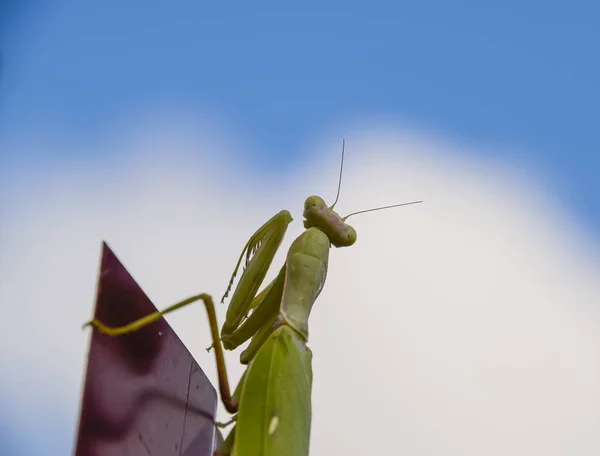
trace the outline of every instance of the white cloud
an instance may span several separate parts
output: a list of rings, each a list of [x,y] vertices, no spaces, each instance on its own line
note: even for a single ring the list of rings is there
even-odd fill
[[[560,208],[553,207],[531,176],[502,165],[472,158],[452,147],[405,133],[359,132],[347,138],[347,161],[339,211],[343,214],[370,207],[423,198],[426,204],[353,217],[349,220],[359,233],[355,247],[332,250],[328,282],[313,310],[310,326],[314,373],[312,454],[454,454],[519,455],[598,454],[600,447],[600,363],[600,320],[595,304],[600,301],[599,266],[587,252],[592,246]],[[12,189],[13,205],[0,234],[0,301],[4,310],[0,346],[4,365],[12,368],[3,373],[3,390],[12,396],[15,426],[30,434],[25,415],[53,416],[40,410],[58,411],[72,420],[64,426],[64,442],[71,442],[77,419],[79,395],[89,334],[79,328],[92,313],[100,242],[104,238],[159,308],[202,290],[220,297],[243,245],[258,226],[280,209],[287,207],[295,218],[283,248],[300,232],[303,198],[315,192],[330,201],[336,192],[339,141],[323,139],[298,171],[277,177],[251,174],[236,166],[230,146],[213,138],[167,135],[156,130],[122,144],[111,163],[58,167],[48,176],[38,175]],[[200,304],[167,318],[214,383],[216,379],[213,356],[203,351],[210,341],[204,310]],[[235,353],[227,358],[234,379],[241,374]],[[62,353],[61,359],[52,359],[50,353]]]

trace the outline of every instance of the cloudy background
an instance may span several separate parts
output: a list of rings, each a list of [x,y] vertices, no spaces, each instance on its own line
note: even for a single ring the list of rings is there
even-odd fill
[[[453,11],[443,2],[403,10],[380,1],[366,9],[352,3],[289,10],[276,6],[210,8],[183,1],[177,9],[165,2],[104,2],[101,7],[59,1],[0,9],[2,64],[0,79],[0,304],[3,312],[0,336],[0,455],[63,455],[72,451],[89,333],[79,330],[92,311],[101,241],[105,239],[157,306],[163,307],[200,290],[221,296],[246,239],[267,219],[284,207],[295,217],[278,260],[300,230],[303,198],[317,193],[330,202],[335,195],[341,138],[347,137],[347,158],[339,211],[343,214],[375,206],[424,198],[425,204],[350,218],[359,235],[353,248],[332,250],[327,284],[313,311],[310,325],[314,364],[312,455],[345,454],[597,455],[600,449],[600,296],[598,234],[600,226],[599,139],[596,129],[600,69],[590,56],[600,38],[592,7],[564,10],[530,2],[501,2],[482,10],[475,4]],[[168,319],[212,381],[216,379],[204,310],[201,306],[176,313]],[[235,379],[241,374],[235,353],[227,358]]]

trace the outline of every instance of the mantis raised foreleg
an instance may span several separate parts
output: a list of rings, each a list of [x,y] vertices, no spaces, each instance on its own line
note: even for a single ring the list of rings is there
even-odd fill
[[[104,333],[114,336],[134,331],[157,320],[167,313],[202,299],[208,314],[217,365],[221,398],[229,413],[236,413],[234,427],[216,454],[238,456],[307,456],[309,449],[311,415],[312,353],[306,344],[308,340],[308,320],[313,305],[323,287],[326,276],[330,246],[340,247],[351,246],[357,240],[355,230],[318,196],[310,196],[304,203],[304,231],[291,245],[284,265],[275,279],[261,292],[257,293],[292,218],[288,210],[281,211],[264,224],[248,241],[239,259],[224,297],[230,292],[236,274],[245,255],[245,267],[227,310],[226,319],[219,335],[212,297],[206,294],[200,294],[120,328],[110,328],[95,320],[88,323]],[[249,346],[241,355],[241,362],[249,365],[232,396],[230,392],[222,348],[232,350],[252,338]]]

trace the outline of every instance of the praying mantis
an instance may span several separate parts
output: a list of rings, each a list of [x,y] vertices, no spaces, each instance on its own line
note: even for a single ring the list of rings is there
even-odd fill
[[[343,140],[338,192],[334,203],[329,208],[321,197],[311,196],[306,199],[303,213],[305,231],[293,241],[284,263],[275,279],[259,292],[262,283],[292,219],[290,211],[282,210],[260,227],[247,242],[239,258],[221,302],[227,298],[242,262],[245,266],[226,312],[226,318],[219,334],[213,298],[205,293],[192,296],[159,312],[151,314],[122,327],[112,328],[94,319],[83,325],[92,326],[104,334],[116,336],[133,332],[158,320],[168,313],[198,301],[203,301],[207,312],[216,361],[221,399],[227,411],[234,415],[231,421],[222,425],[235,424],[228,436],[214,454],[218,456],[307,456],[309,452],[311,421],[312,351],[308,347],[308,321],[311,310],[325,283],[330,247],[351,247],[357,239],[356,231],[345,222],[348,217],[360,213],[420,203],[416,201],[360,211],[341,218],[333,209],[340,194],[345,144]],[[230,391],[223,350],[233,350],[250,339],[250,344],[240,355],[240,362],[248,366],[232,395]]]

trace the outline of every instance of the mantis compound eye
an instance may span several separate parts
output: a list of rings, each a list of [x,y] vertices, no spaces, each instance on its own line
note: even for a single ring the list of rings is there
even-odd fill
[[[347,228],[347,242],[344,246],[350,246],[354,244],[356,242],[357,238],[357,234],[354,228],[346,224]]]
[[[313,196],[315,195],[308,197],[305,201],[304,207],[304,211],[314,207],[318,208],[322,208],[326,207],[325,201],[320,197],[318,196]]]

